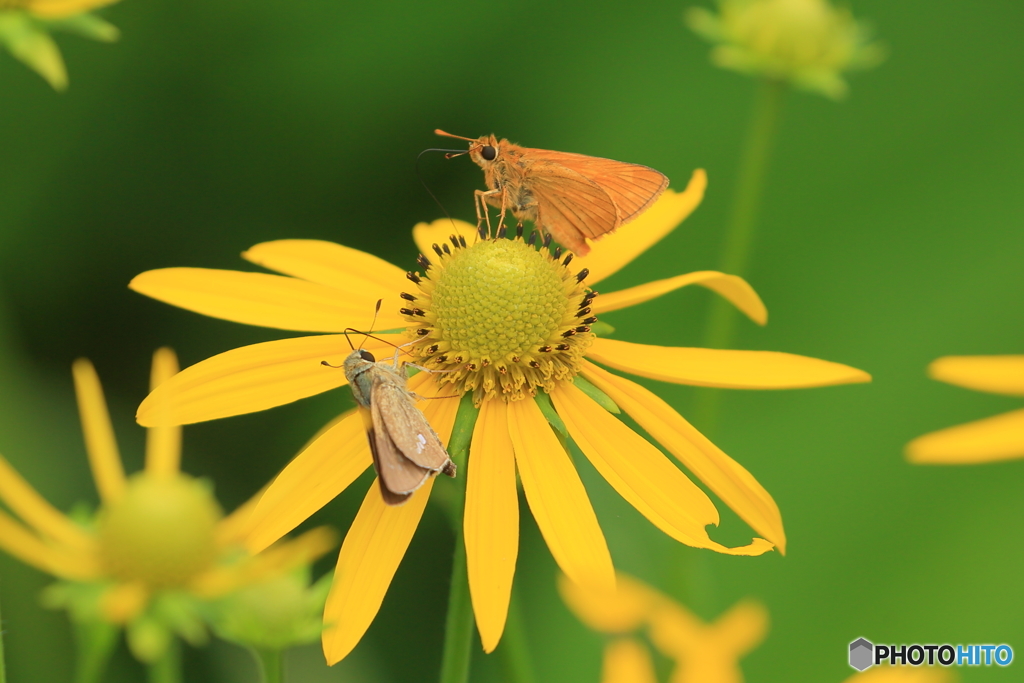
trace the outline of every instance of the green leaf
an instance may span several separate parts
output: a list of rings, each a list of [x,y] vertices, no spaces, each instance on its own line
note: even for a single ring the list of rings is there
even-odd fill
[[[614,414],[620,414],[621,410],[617,404],[605,393],[587,380],[582,375],[577,375],[573,381],[574,385],[598,403],[601,407]]]
[[[539,391],[535,398],[536,403],[547,420],[562,436],[568,436],[566,428],[562,420],[555,410],[548,395]]]

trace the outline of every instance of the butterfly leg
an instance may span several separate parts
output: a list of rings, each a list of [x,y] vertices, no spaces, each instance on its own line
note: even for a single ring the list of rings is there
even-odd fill
[[[486,191],[480,190],[476,190],[474,193],[475,206],[477,215],[477,225],[478,231],[485,220],[487,227],[487,238],[491,237],[492,231],[488,207],[488,199],[500,194],[502,197],[502,206],[504,206],[505,196],[504,191],[495,189]]]

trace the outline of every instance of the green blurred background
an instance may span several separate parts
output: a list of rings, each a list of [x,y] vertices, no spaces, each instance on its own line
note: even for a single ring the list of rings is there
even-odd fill
[[[471,137],[490,132],[530,145],[651,164],[681,188],[695,167],[709,170],[706,202],[681,228],[602,287],[609,291],[659,277],[715,267],[755,85],[752,80],[711,67],[706,46],[682,25],[683,2],[621,2],[265,3],[126,0],[103,13],[124,32],[114,47],[61,36],[72,84],[63,96],[4,54],[0,64],[0,451],[58,507],[97,499],[86,467],[69,373],[73,358],[89,356],[103,378],[129,472],[140,468],[143,432],[131,419],[146,387],[151,352],[171,344],[185,366],[235,346],[291,335],[204,318],[131,293],[127,281],[145,269],[179,265],[248,269],[238,253],[257,242],[285,237],[335,240],[413,268],[412,224],[441,215],[415,176],[414,157],[425,147],[449,145],[430,134],[436,126]],[[861,635],[877,642],[1010,643],[1024,656],[1023,462],[965,468],[912,467],[902,460],[902,445],[920,433],[1021,406],[1019,401],[973,393],[929,381],[924,367],[941,354],[1024,353],[1024,6],[1010,0],[857,0],[851,9],[872,22],[892,53],[882,68],[852,78],[852,97],[840,104],[795,91],[787,96],[749,279],[769,306],[770,325],[741,324],[737,347],[794,352],[846,363],[872,372],[874,384],[804,391],[728,393],[714,439],[763,483],[782,508],[790,543],[787,557],[733,558],[676,546],[615,495],[582,458],[577,458],[618,567],[668,590],[709,619],[747,595],[764,600],[772,616],[771,635],[742,663],[749,683],[844,680],[847,643]],[[439,666],[452,539],[439,510],[430,507],[369,634],[349,659],[328,670],[315,646],[289,654],[293,681],[433,681]],[[351,399],[343,390],[270,411],[186,428],[184,468],[211,479],[228,509],[245,500]],[[538,681],[597,682],[602,639],[580,625],[555,596],[553,563],[529,514],[524,514],[517,583]],[[42,610],[37,593],[50,579],[0,555],[0,589],[10,678],[14,683],[69,680],[73,663],[65,615]],[[697,288],[604,317],[632,342],[698,345],[711,295]],[[447,161],[435,154],[420,161],[421,175],[455,216],[469,219],[482,173],[466,159]],[[188,681],[255,681],[256,671],[243,651],[222,643],[187,655]],[[368,475],[311,520],[347,529],[369,481]],[[144,674],[121,647],[108,680],[137,682]],[[688,415],[699,391],[649,383]],[[961,669],[962,681],[1013,680],[1019,661],[1010,670]],[[741,542],[750,532],[725,509],[719,539]],[[501,680],[492,658],[476,655],[473,681]]]

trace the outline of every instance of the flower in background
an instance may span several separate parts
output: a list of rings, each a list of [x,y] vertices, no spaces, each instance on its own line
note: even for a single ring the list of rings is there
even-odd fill
[[[119,0],[0,0],[0,41],[13,56],[38,73],[56,90],[66,89],[68,82],[66,68],[58,46],[49,33],[55,30],[72,33],[101,42],[114,42],[120,37],[117,28],[89,11],[111,4]]]
[[[180,427],[163,424],[148,429],[145,470],[129,477],[124,473],[98,376],[88,360],[78,360],[72,367],[89,461],[101,501],[97,514],[68,517],[49,504],[0,456],[0,499],[21,522],[0,510],[0,548],[22,561],[62,580],[45,591],[44,599],[50,606],[67,608],[76,624],[125,628],[132,653],[146,663],[162,658],[176,635],[199,645],[206,639],[205,621],[216,613],[217,601],[242,587],[266,582],[309,564],[336,544],[335,534],[325,528],[314,529],[292,541],[282,541],[259,556],[250,557],[241,546],[256,497],[225,518],[207,483],[180,472]],[[151,387],[155,387],[177,372],[177,362],[172,351],[163,348],[154,355]]]
[[[768,612],[761,603],[751,600],[741,601],[710,624],[706,624],[682,606],[648,585],[620,572],[615,594],[588,591],[560,576],[559,589],[563,599],[578,618],[591,629],[612,636],[605,646],[602,683],[655,683],[654,667],[648,648],[636,637],[645,630],[655,647],[674,662],[670,683],[742,683],[743,679],[738,660],[761,643],[768,631]]]
[[[947,670],[936,667],[909,667],[903,666],[895,667],[886,666],[882,667],[875,667],[864,672],[855,674],[848,678],[842,683],[949,683],[954,680],[953,674]]]
[[[1024,408],[1011,412],[930,433],[913,440],[906,446],[906,455],[911,462],[925,464],[968,464],[992,462],[1024,457]],[[1014,396],[1024,396],[1024,355],[1006,355],[1002,356],[956,356],[944,357],[932,362],[927,371],[933,379],[974,390]]]
[[[485,239],[469,224],[441,221],[413,228],[422,273],[406,272],[374,256],[333,243],[310,240],[285,240],[258,244],[243,255],[248,260],[289,276],[192,268],[170,268],[142,273],[130,283],[134,290],[174,305],[223,319],[281,329],[336,333],[365,324],[379,299],[385,301],[376,325],[400,332],[359,341],[378,358],[392,355],[388,344],[405,344],[415,362],[431,370],[411,377],[408,387],[424,398],[468,396],[477,407],[469,454],[463,522],[470,592],[484,650],[493,651],[504,629],[518,549],[519,520],[517,470],[529,505],[555,561],[572,580],[594,589],[611,590],[616,578],[602,530],[565,445],[569,437],[610,484],[657,527],[681,543],[735,555],[757,555],[786,545],[781,515],[770,495],[745,469],[720,450],[653,392],[596,364],[654,379],[698,386],[757,389],[810,387],[869,381],[868,374],[844,365],[782,353],[650,346],[605,338],[596,316],[643,302],[695,283],[724,296],[759,324],[767,320],[764,305],[744,279],[712,271],[685,274],[600,296],[588,287],[618,271],[672,230],[701,202],[707,178],[698,170],[684,192],[669,192],[626,229],[600,240],[584,259],[535,242],[537,236]],[[156,406],[168,404],[168,420],[185,424],[267,409],[346,384],[344,373],[321,366],[321,360],[338,366],[349,353],[346,337],[335,333],[274,341],[228,351],[188,368],[148,397],[137,413],[141,424],[154,424]],[[324,651],[332,665],[351,652],[372,621],[417,526],[434,482],[430,480],[402,506],[386,506],[376,485],[372,485],[344,541],[325,615]],[[362,418],[353,410],[331,424],[283,470],[257,505],[248,547],[257,552],[288,532],[341,492],[372,464]],[[705,527],[720,521],[712,500],[652,444],[614,415],[625,411],[763,536],[740,548],[728,548],[710,539]],[[418,406],[447,445],[460,407],[460,400],[424,400]]]
[[[884,59],[884,49],[871,39],[870,33],[863,23],[856,21],[848,9],[835,7],[826,0],[718,0],[718,14],[703,8],[690,8],[686,15],[687,22],[693,30],[714,44],[712,60],[720,67],[784,82],[837,99],[844,97],[849,89],[842,75],[848,71],[874,67]]]

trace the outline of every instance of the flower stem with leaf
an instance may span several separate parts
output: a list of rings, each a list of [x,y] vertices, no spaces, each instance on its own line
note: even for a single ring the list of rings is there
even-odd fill
[[[182,650],[180,641],[176,638],[172,638],[165,651],[157,660],[148,665],[148,683],[183,683],[182,660]]]
[[[284,659],[282,650],[266,648],[254,648],[253,651],[259,663],[261,670],[263,683],[282,683],[283,679],[283,667]]]
[[[441,683],[466,683],[469,679],[473,625],[473,614],[469,589],[464,532],[462,523],[465,500],[466,467],[470,443],[478,412],[474,406],[472,394],[465,394],[461,400],[448,448],[449,453],[461,476],[457,477],[456,494],[449,500],[448,511],[456,541],[454,552],[440,678]]]

